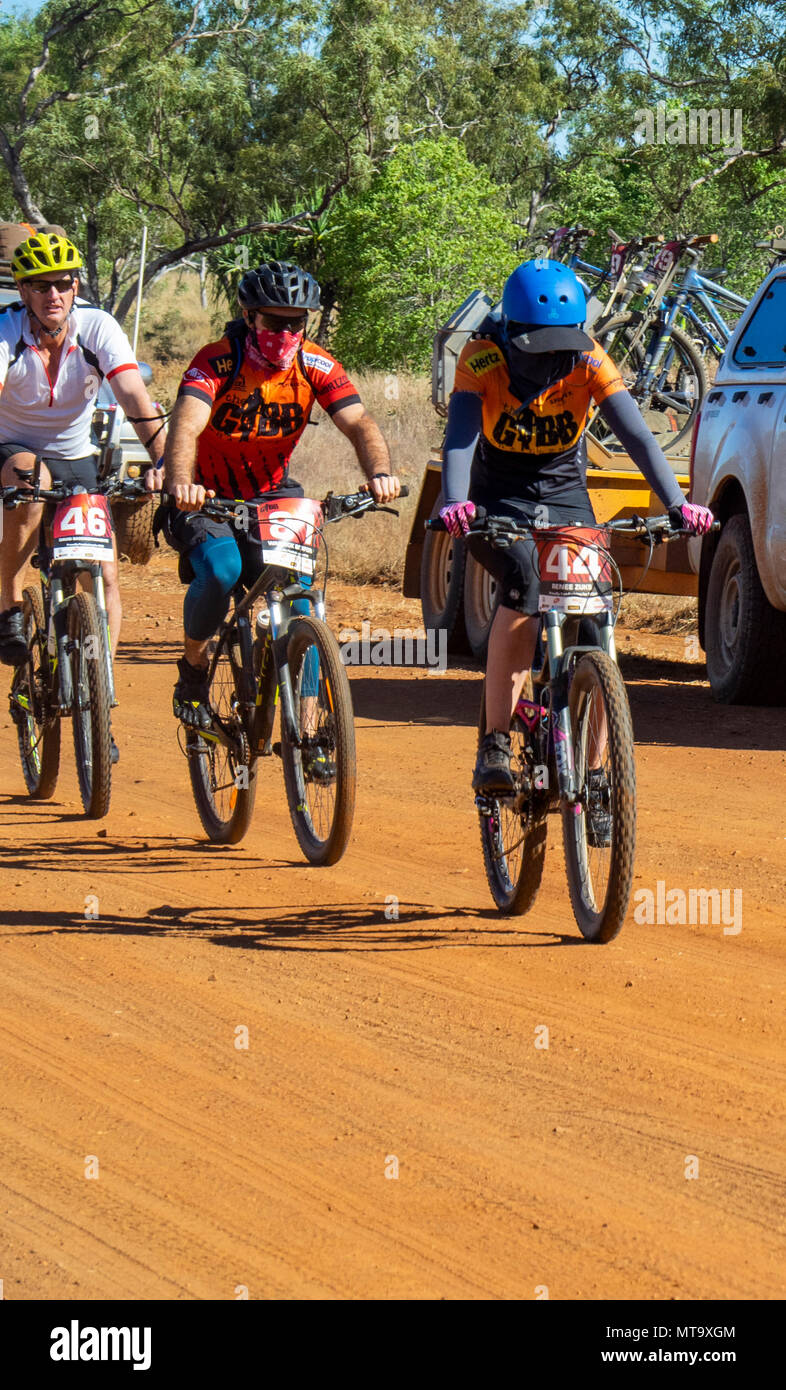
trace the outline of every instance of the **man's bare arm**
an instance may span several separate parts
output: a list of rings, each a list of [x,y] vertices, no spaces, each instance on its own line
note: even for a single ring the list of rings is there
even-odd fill
[[[193,396],[182,396],[177,400],[172,414],[165,455],[165,487],[182,509],[189,510],[199,509],[207,496],[215,496],[214,492],[207,493],[203,487],[193,483],[194,470],[199,436],[209,422],[211,410],[210,404]]]
[[[390,474],[390,456],[387,444],[377,423],[361,403],[356,402],[337,411],[331,417],[332,421],[351,442],[375,499],[379,502],[388,502],[398,496],[400,491],[399,479]]]
[[[112,377],[109,384],[118,403],[126,415],[142,445],[146,448],[156,469],[161,468],[167,435],[164,419],[155,409],[138,369],[126,369]],[[156,480],[149,471],[146,476],[147,487],[153,491],[160,483],[160,474]]]

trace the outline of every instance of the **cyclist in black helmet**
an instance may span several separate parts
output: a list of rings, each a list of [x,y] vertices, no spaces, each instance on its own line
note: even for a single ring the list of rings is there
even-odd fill
[[[270,261],[244,273],[237,292],[242,316],[228,325],[225,337],[199,350],[183,377],[171,422],[166,458],[166,486],[177,506],[165,519],[166,538],[185,560],[183,571],[190,580],[184,603],[185,647],[174,695],[174,712],[185,724],[206,729],[211,721],[206,680],[208,642],[228,611],[230,595],[240,576],[250,586],[261,572],[258,530],[251,518],[247,533],[205,517],[200,511],[207,497],[252,501],[277,493],[303,496],[302,488],[289,477],[289,459],[306,425],[315,398],[351,443],[375,500],[387,504],[400,494],[399,480],[390,474],[389,452],[378,425],[366,411],[357,390],[335,357],[305,337],[308,313],[319,308],[319,286],[312,276],[294,263]]]

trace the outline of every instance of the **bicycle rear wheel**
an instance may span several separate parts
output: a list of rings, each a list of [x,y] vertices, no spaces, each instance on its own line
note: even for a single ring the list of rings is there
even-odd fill
[[[562,805],[563,835],[570,898],[579,929],[587,940],[604,943],[614,939],[623,924],[631,891],[635,851],[636,788],[633,731],[626,690],[618,667],[606,653],[599,651],[585,654],[577,661],[570,688],[569,702],[576,773],[581,790],[581,801],[575,805]]]
[[[596,335],[619,369],[626,387],[634,396],[647,425],[664,451],[674,451],[687,442],[708,387],[706,370],[702,357],[689,337],[676,327],[673,332],[653,385],[646,394],[637,394],[637,385],[643,371],[647,338],[634,346],[632,341],[637,328],[638,315],[624,314],[610,319]],[[624,450],[597,410],[588,427],[588,433],[612,452]]]
[[[502,914],[523,915],[531,909],[539,891],[544,867],[547,836],[548,792],[533,787],[534,759],[528,755],[528,731],[518,716],[514,716],[511,725],[511,767],[517,787],[516,796],[508,798],[484,797],[478,806],[481,844],[486,875],[493,899]],[[485,733],[485,681],[479,716],[478,738],[480,743]]]
[[[253,813],[257,786],[257,753],[252,753],[242,720],[234,673],[224,636],[211,657],[210,702],[217,723],[236,745],[239,752],[235,753],[218,740],[214,731],[187,730],[186,745],[192,790],[200,820],[210,840],[215,843],[236,844],[246,835]]]
[[[297,617],[290,626],[287,653],[297,728],[303,746],[299,749],[288,740],[283,715],[281,745],[287,798],[294,830],[303,853],[312,865],[328,865],[337,862],[343,854],[351,831],[354,813],[356,780],[356,759],[353,712],[349,684],[335,639],[324,623],[311,617]]]
[[[49,661],[42,599],[39,590],[27,587],[23,594],[22,611],[29,654],[27,662],[15,669],[10,694],[11,713],[15,724],[24,779],[31,799],[50,799],[56,787],[59,769],[61,730],[58,710],[51,711],[49,699]]]
[[[68,607],[68,631],[73,683],[73,702],[72,713],[74,746],[80,793],[86,816],[95,819],[104,817],[109,809],[111,790],[111,767],[110,698],[106,656],[106,635],[92,594],[78,592],[70,599]]]

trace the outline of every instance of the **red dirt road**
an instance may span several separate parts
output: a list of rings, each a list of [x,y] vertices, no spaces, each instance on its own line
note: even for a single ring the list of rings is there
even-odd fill
[[[638,925],[632,915],[615,943],[597,948],[582,942],[569,908],[558,819],[552,821],[544,887],[530,916],[505,922],[491,909],[470,789],[479,671],[455,669],[441,677],[359,669],[351,675],[358,727],[359,788],[354,836],[342,863],[328,870],[304,866],[289,822],[279,761],[267,763],[247,841],[227,849],[206,844],[193,806],[170,707],[181,595],[168,562],[159,556],[145,575],[125,569],[126,617],[115,728],[121,752],[108,819],[87,823],[80,813],[69,730],[54,801],[27,801],[7,710],[0,712],[0,1064],[2,1068],[0,1272],[6,1299],[235,1299],[245,1286],[250,1298],[535,1298],[545,1284],[551,1298],[783,1298],[786,1218],[784,1086],[786,713],[714,706],[700,668],[681,663],[682,639],[639,636],[626,668],[637,739],[639,805],[636,889],[740,888],[743,930],[725,935],[722,925]],[[384,590],[333,587],[332,622],[419,623],[417,607]]]

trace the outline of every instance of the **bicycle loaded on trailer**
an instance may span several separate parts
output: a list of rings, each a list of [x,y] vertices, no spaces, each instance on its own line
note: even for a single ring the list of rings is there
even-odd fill
[[[212,718],[209,728],[186,728],[185,745],[193,793],[200,819],[209,838],[216,843],[238,843],[248,828],[255,803],[259,757],[281,755],[289,812],[300,847],[311,865],[335,864],[346,848],[353,822],[356,772],[353,711],[349,684],[336,641],[324,618],[328,555],[323,533],[325,525],[370,511],[394,511],[376,504],[368,491],[340,496],[329,494],[323,501],[289,496],[250,502],[206,501],[203,514],[247,529],[253,508],[265,567],[249,590],[239,583],[233,594],[233,610],[222,624],[210,651],[207,677]],[[292,602],[305,598],[314,610],[308,615],[292,615]],[[313,586],[320,549],[325,557],[322,587]],[[280,744],[272,743],[276,712],[280,708]],[[264,600],[254,621],[254,607]]]
[[[666,516],[614,521],[599,525],[529,526],[506,517],[483,516],[480,511],[468,530],[502,548],[522,539],[534,540],[538,562],[543,665],[532,673],[533,699],[519,699],[511,724],[511,770],[516,788],[512,795],[476,795],[484,865],[493,898],[501,913],[523,914],[533,907],[544,869],[548,814],[561,810],[568,885],[575,918],[585,939],[606,943],[616,936],[624,922],[631,889],[635,850],[636,784],[633,731],[625,684],[617,665],[614,631],[622,600],[620,574],[608,548],[610,532],[643,538],[653,545],[686,533]],[[479,741],[485,731],[485,682],[479,717]],[[426,522],[428,529],[445,529],[440,520]]]
[[[38,553],[33,562],[40,568],[41,590],[29,586],[23,592],[23,612],[28,658],[15,668],[10,691],[10,710],[17,732],[22,769],[29,795],[36,800],[53,796],[59,772],[62,717],[71,716],[80,795],[87,817],[103,818],[110,805],[112,756],[111,709],[116,704],[112,661],[101,562],[113,559],[113,526],[108,497],[136,498],[144,494],[143,484],[133,482],[97,484],[95,492],[55,482],[49,490],[40,488],[41,459],[37,459],[30,486],[0,489],[3,506],[45,503]],[[78,587],[80,579],[90,579],[91,592]]]

